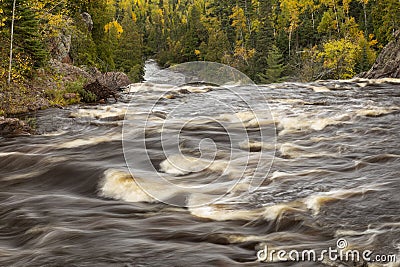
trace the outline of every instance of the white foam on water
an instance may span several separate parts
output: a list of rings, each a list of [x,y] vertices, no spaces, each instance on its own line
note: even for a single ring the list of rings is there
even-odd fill
[[[293,158],[297,158],[301,157],[306,158],[310,158],[326,156],[331,157],[335,157],[336,155],[337,154],[320,152],[316,153],[310,152],[310,148],[306,147],[305,147],[291,143],[284,143],[279,146],[279,150],[282,156]]]
[[[243,210],[239,209],[232,209],[231,205],[219,204],[214,204],[200,207],[196,207],[188,208],[191,214],[197,217],[210,219],[216,221],[242,220],[247,221],[252,221],[261,218],[271,221],[279,219],[282,214],[287,211],[295,211],[299,208],[291,206],[291,203],[287,203],[285,204],[279,204],[256,209]]]
[[[97,137],[92,137],[85,139],[77,139],[63,143],[57,146],[60,148],[76,148],[81,146],[96,145],[102,143],[110,142],[120,140],[122,138],[120,134],[116,134],[118,135],[112,135]]]
[[[371,191],[375,191],[379,190],[376,185],[370,188],[366,187],[361,187],[352,189],[340,190],[335,190],[327,192],[319,193],[308,197],[303,200],[303,202],[309,210],[313,211],[314,215],[318,215],[322,206],[328,203],[350,198],[350,197],[359,196]]]
[[[47,133],[41,134],[41,136],[48,137],[55,137],[63,135],[67,133],[67,131],[60,130],[58,131]]]
[[[205,218],[210,219],[215,221],[219,221],[240,220],[251,221],[255,219],[260,216],[261,210],[236,210],[225,207],[225,205],[220,205],[214,204],[216,205],[210,205],[199,207],[195,207],[189,208],[190,213],[195,216],[201,218]]]
[[[239,147],[244,150],[273,150],[277,147],[276,146],[274,143],[270,143],[255,141],[252,140],[248,141],[246,140],[239,143]]]
[[[124,108],[120,108],[109,106],[98,106],[97,108],[93,109],[79,109],[76,111],[71,113],[69,117],[76,118],[85,118],[85,117],[97,119],[113,118],[116,117],[120,120],[123,120],[125,116],[127,110]]]
[[[308,87],[313,90],[313,91],[318,93],[321,92],[329,92],[331,91],[328,87],[324,86],[317,86],[309,85]]]
[[[160,168],[162,172],[172,175],[185,175],[190,173],[199,172],[203,171],[207,169],[214,172],[219,172],[225,174],[229,173],[234,170],[230,168],[229,163],[224,161],[220,160],[211,161],[192,157],[180,155],[174,155],[169,157],[160,164]]]
[[[247,121],[252,121],[250,120],[256,119],[254,112],[250,111],[242,111],[244,112],[240,112],[232,114],[222,114],[216,119],[220,119],[225,120],[231,122],[241,122],[243,123]]]
[[[356,111],[356,115],[361,116],[371,117],[375,117],[385,115],[390,114],[399,110],[400,108],[396,107],[390,107],[386,108],[382,107],[370,107],[372,108],[368,108],[359,110]]]
[[[108,169],[110,170],[105,171],[104,176],[99,185],[99,195],[103,197],[112,198],[116,200],[123,200],[129,202],[158,202],[150,196],[139,187],[132,176],[129,173],[113,169]]]
[[[335,234],[336,237],[353,236],[357,236],[372,235],[385,233],[387,231],[376,229],[368,229],[364,231],[345,230],[344,230],[338,229]]]
[[[273,181],[288,178],[288,179],[295,178],[301,179],[301,177],[302,177],[313,174],[318,174],[326,172],[326,171],[315,169],[311,169],[313,170],[309,170],[298,172],[288,173],[290,172],[275,171],[269,179]]]
[[[342,124],[351,119],[348,115],[340,115],[332,117],[320,118],[312,118],[304,116],[292,117],[283,118],[279,119],[278,126],[283,129],[278,135],[284,135],[288,133],[292,133],[309,130],[320,131],[324,130],[327,126],[334,125]]]
[[[380,84],[389,83],[400,84],[400,79],[398,78],[383,78],[379,79],[372,79],[367,81],[371,84]]]

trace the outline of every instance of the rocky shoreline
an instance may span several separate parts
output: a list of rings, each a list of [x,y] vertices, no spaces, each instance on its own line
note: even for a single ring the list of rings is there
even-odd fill
[[[400,30],[395,33],[395,39],[389,43],[383,50],[370,70],[367,72],[362,73],[357,76],[360,78],[372,79],[391,78],[400,78]]]
[[[99,103],[104,103],[111,97],[117,100],[118,96],[118,92],[120,88],[124,88],[132,83],[126,74],[119,72],[112,72],[102,73],[95,68],[80,68],[58,60],[52,60],[51,65],[53,70],[62,77],[61,82],[63,85],[81,79],[85,80],[84,90],[93,94],[95,98],[94,102]],[[368,72],[362,73],[357,76],[359,78],[370,79],[393,78],[400,78],[400,30],[395,33],[395,39],[386,46],[383,50],[373,66]],[[0,136],[28,135],[35,132],[26,123],[16,118],[7,118],[0,115]],[[33,85],[33,91],[38,93],[32,102],[28,105],[23,107],[19,113],[45,109],[51,107],[50,103],[43,94],[39,94],[44,90],[41,88],[37,88]],[[48,81],[43,81],[42,87],[49,88],[56,86]],[[77,97],[71,93],[67,93],[62,96],[67,99]]]
[[[29,135],[33,133],[33,129],[24,122],[16,118],[10,118],[0,117],[0,136],[9,137],[14,136],[25,135]]]
[[[82,79],[86,81],[82,88],[84,92],[88,92],[94,96],[91,102],[99,104],[105,104],[110,97],[117,100],[119,90],[131,84],[132,83],[126,74],[119,72],[112,72],[102,73],[95,68],[89,68],[85,69],[74,66],[67,63],[63,63],[57,60],[52,60],[51,65],[54,72],[61,77],[60,85],[55,84],[54,80],[47,78],[45,72],[38,80],[26,86],[28,89],[25,98],[29,99],[28,103],[24,103],[17,99],[23,97],[18,95],[12,89],[1,94],[9,94],[1,96],[4,102],[3,106],[11,105],[20,102],[19,107],[10,107],[5,110],[5,114],[0,114],[0,136],[8,137],[13,136],[34,134],[35,131],[25,122],[15,117],[20,114],[42,110],[52,107],[59,108],[63,108],[63,106],[56,104],[52,105],[46,95],[46,90],[51,90],[57,93],[57,87],[65,87],[68,83],[72,83]],[[61,96],[67,101],[78,97],[76,93],[65,93]],[[7,103],[7,98],[14,100]],[[43,84],[35,84],[39,82]]]

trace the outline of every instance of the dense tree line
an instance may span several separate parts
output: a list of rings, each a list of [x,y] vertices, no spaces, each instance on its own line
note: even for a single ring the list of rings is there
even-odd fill
[[[396,0],[215,0],[78,0],[66,1],[44,0],[17,0],[17,6],[15,24],[15,49],[13,67],[13,80],[23,79],[27,77],[36,69],[45,67],[51,56],[51,48],[55,37],[62,35],[72,35],[72,43],[70,56],[74,65],[96,66],[103,71],[119,70],[126,72],[135,82],[142,79],[145,58],[155,57],[162,66],[190,61],[201,60],[221,62],[235,67],[244,72],[257,82],[273,82],[280,81],[285,77],[294,77],[306,81],[317,79],[336,79],[349,78],[370,68],[380,50],[393,38],[393,33],[400,28],[400,2]],[[0,75],[5,78],[7,72],[8,52],[10,36],[12,0],[0,0],[0,54],[1,58]],[[93,17],[93,29],[88,29],[81,17],[82,12],[88,12]]]

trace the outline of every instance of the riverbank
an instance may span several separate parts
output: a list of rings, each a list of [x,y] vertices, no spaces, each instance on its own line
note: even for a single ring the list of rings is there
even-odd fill
[[[127,86],[132,83],[126,74],[119,72],[113,72],[101,73],[97,68],[81,68],[68,64],[53,60],[49,68],[37,70],[28,78],[24,79],[8,84],[4,82],[0,83],[0,136],[16,135],[34,133],[34,129],[29,124],[18,119],[21,114],[43,110],[50,108],[63,108],[69,105],[84,103],[105,103],[109,97],[117,98],[117,92],[119,88]]]

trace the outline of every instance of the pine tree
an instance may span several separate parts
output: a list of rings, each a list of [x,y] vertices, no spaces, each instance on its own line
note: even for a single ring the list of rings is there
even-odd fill
[[[265,72],[259,74],[259,78],[262,84],[263,83],[273,83],[280,82],[284,79],[282,75],[285,69],[283,62],[283,58],[282,54],[277,47],[278,46],[273,45],[269,53],[266,61],[268,66]]]
[[[16,6],[16,13],[14,25],[14,44],[15,50],[25,54],[31,58],[33,67],[36,68],[43,67],[47,62],[49,55],[41,35],[39,31],[40,27],[39,22],[38,15],[30,5],[30,1],[26,0],[18,0]],[[4,2],[4,11],[8,17],[11,17],[12,7],[12,1]],[[11,27],[11,20],[7,20],[5,23],[5,31],[1,33],[9,38],[9,30]]]
[[[133,82],[137,82],[142,81],[144,73],[143,58],[143,53],[142,38],[138,31],[133,18],[132,19],[132,15],[125,14],[124,19],[122,22],[122,26],[124,29],[120,39],[118,40],[119,44],[116,52],[115,61],[116,69],[125,72]]]

